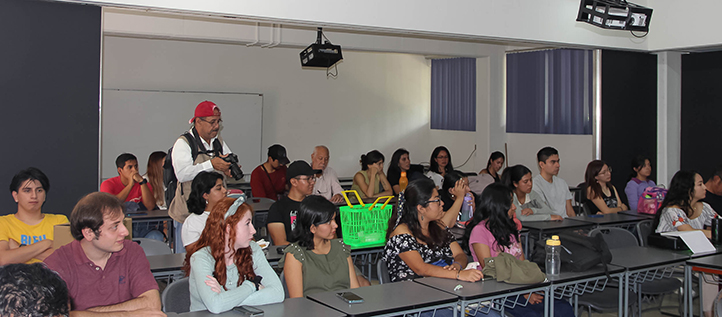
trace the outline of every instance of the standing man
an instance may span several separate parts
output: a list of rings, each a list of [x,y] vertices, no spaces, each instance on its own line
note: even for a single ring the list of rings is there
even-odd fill
[[[265,197],[274,200],[278,200],[284,195],[286,188],[286,165],[289,161],[285,147],[279,144],[275,144],[268,148],[268,153],[267,162],[260,165],[252,171],[250,183],[253,197]]]
[[[17,213],[0,217],[0,266],[13,263],[32,263],[42,261],[53,252],[54,226],[68,222],[67,216],[63,215],[48,214],[42,213],[42,207],[46,199],[46,195],[50,187],[48,177],[37,168],[31,167],[21,171],[13,177],[10,186],[10,192],[17,205]]]
[[[316,175],[316,182],[314,186],[313,194],[322,196],[334,203],[339,203],[344,201],[341,193],[343,190],[338,179],[336,172],[330,167],[328,165],[330,158],[329,150],[326,146],[320,145],[315,147],[313,153],[311,154],[312,164],[312,169],[321,171],[322,172]]]
[[[219,133],[222,121],[221,112],[215,103],[208,101],[203,101],[197,105],[194,115],[189,121],[191,128],[188,132],[177,139],[170,153],[174,172],[178,183],[173,200],[168,202],[170,216],[174,219],[176,252],[182,252],[181,230],[182,224],[189,214],[186,203],[191,191],[191,184],[196,175],[203,171],[211,171],[216,170],[230,177],[230,164],[222,159],[232,152],[225,142],[220,138]],[[219,147],[220,157],[213,157],[214,146]],[[195,147],[193,151],[191,146]]]
[[[537,152],[538,163],[541,173],[533,178],[533,190],[539,194],[548,206],[550,206],[556,214],[564,218],[568,217],[572,217],[576,215],[572,207],[572,195],[566,182],[562,179],[557,177],[560,169],[560,161],[558,151],[552,147],[545,147]]]
[[[45,260],[48,267],[58,273],[66,283],[72,300],[71,316],[166,316],[162,313],[158,286],[152,274],[143,250],[138,244],[124,238],[128,235],[128,230],[123,224],[124,215],[122,202],[111,194],[97,192],[86,195],[76,205],[70,215],[70,231],[75,240],[69,244],[61,247]]]
[[[294,162],[288,167],[286,177],[290,185],[289,194],[276,202],[269,208],[267,220],[267,228],[274,245],[288,245],[290,241],[296,241],[292,237],[292,232],[295,227],[297,214],[302,200],[308,195],[312,194],[314,186],[316,180],[315,175],[321,172],[320,170],[313,170],[309,164],[303,160],[299,160]]]
[[[119,176],[107,179],[101,183],[100,191],[114,195],[123,202],[127,202],[131,203],[126,205],[129,211],[142,210],[153,210],[156,206],[156,202],[151,185],[139,174],[137,157],[129,153],[123,153],[117,157],[115,162]]]
[[[720,215],[722,215],[722,165],[718,165],[712,175],[705,184],[706,188],[706,196],[702,201],[707,203]]]

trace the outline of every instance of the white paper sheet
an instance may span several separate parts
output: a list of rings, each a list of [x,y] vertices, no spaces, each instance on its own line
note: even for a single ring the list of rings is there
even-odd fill
[[[702,231],[675,231],[671,232],[660,233],[665,236],[676,236],[681,237],[690,250],[695,254],[700,253],[713,252],[717,250],[712,244],[706,237]]]

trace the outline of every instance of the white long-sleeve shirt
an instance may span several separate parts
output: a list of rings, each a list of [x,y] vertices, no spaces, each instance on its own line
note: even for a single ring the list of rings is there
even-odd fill
[[[179,183],[192,181],[197,174],[203,171],[212,171],[214,169],[210,160],[194,165],[191,149],[185,138],[178,138],[174,145],[171,156],[175,173]],[[231,153],[230,149],[224,141],[222,141],[223,154]],[[208,151],[213,149],[212,145],[208,144],[203,138],[200,138],[203,145]],[[214,142],[217,137],[211,139],[211,144]],[[192,128],[190,132],[192,136],[193,134]]]

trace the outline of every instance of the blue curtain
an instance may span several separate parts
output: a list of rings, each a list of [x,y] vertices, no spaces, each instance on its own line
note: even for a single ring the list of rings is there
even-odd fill
[[[518,133],[577,134],[592,134],[593,114],[592,110],[593,100],[593,52],[589,50],[567,49],[552,50],[507,54],[507,132]]]
[[[476,58],[455,58],[453,59],[433,59],[431,66],[431,129],[436,129],[470,131],[476,131]]]

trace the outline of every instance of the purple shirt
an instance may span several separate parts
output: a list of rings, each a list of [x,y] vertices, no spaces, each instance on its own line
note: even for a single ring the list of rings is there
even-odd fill
[[[473,243],[480,243],[488,246],[490,250],[490,257],[496,257],[501,252],[510,254],[520,260],[523,254],[523,249],[520,243],[516,241],[516,237],[510,236],[511,246],[508,248],[503,248],[499,247],[493,235],[486,226],[486,220],[482,221],[473,228],[470,234],[469,241],[469,248],[475,262],[481,262],[477,256],[473,248]]]
[[[636,178],[632,178],[627,184],[625,188],[625,193],[627,197],[629,204],[630,210],[637,210],[637,206],[639,199],[642,195],[645,189],[649,187],[653,187],[657,185],[652,180],[642,181]]]
[[[93,307],[118,304],[135,298],[152,289],[158,290],[158,286],[150,270],[149,263],[141,247],[136,243],[129,240],[124,241],[124,246],[121,251],[112,253],[104,269],[97,266],[87,257],[81,246],[80,241],[76,240],[53,252],[45,261],[48,267],[58,273],[68,286],[69,294],[73,302],[72,310],[86,310]]]

